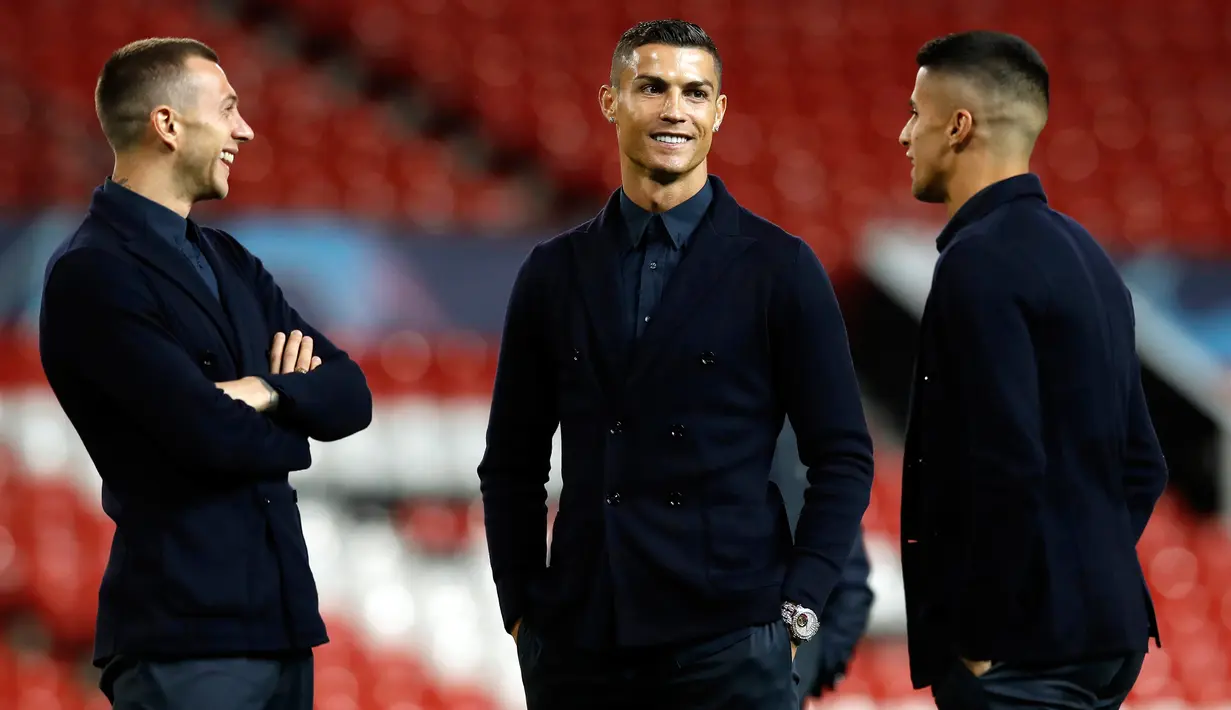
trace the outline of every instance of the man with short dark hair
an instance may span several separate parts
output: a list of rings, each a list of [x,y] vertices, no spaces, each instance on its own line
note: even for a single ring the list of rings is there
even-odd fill
[[[826,273],[808,245],[741,207],[707,168],[707,153],[726,113],[717,48],[701,27],[676,19],[638,24],[623,35],[613,55],[613,80],[599,90],[599,107],[618,137],[622,183],[596,218],[534,248],[520,271],[510,296],[480,477],[491,563],[506,629],[515,637],[530,710],[645,707],[708,710],[799,710],[792,674],[793,649],[816,634],[818,613],[841,576],[869,499],[872,474],[871,446],[841,314]],[[810,483],[794,542],[778,488],[769,482],[770,466],[785,416],[791,417]],[[547,566],[545,502],[553,433],[559,426],[562,435],[563,487]]]
[[[40,321],[40,354],[47,380],[102,476],[104,509],[117,526],[100,591],[94,661],[103,671],[100,686],[118,710],[312,710],[312,648],[327,641],[289,472],[310,466],[309,440],[334,441],[366,428],[372,416],[372,399],[360,367],[300,317],[258,259],[224,231],[198,226],[188,215],[195,202],[226,197],[230,170],[241,145],[254,138],[214,51],[194,39],[156,38],[133,42],[107,60],[95,90],[98,118],[116,156],[113,174],[97,189],[82,225],[55,252],[47,265]]]
[[[1049,111],[1049,74],[1039,54],[1019,37],[993,32],[971,32],[934,39],[919,50],[911,117],[899,137],[912,163],[912,191],[920,201],[945,204],[950,219],[936,242],[940,253],[922,322],[905,456],[901,533],[912,677],[916,687],[931,686],[939,708],[1117,708],[1133,686],[1157,625],[1135,548],[1167,480],[1167,471],[1142,390],[1131,298],[1113,263],[1082,225],[1049,207],[1040,180],[1029,171],[1029,160]]]

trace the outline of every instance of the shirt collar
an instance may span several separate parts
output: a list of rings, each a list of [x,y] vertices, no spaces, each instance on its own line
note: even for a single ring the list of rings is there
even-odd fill
[[[173,211],[114,181],[108,176],[103,184],[103,193],[112,203],[130,215],[138,223],[143,223],[151,231],[172,244],[177,246],[187,238],[188,220]]]
[[[998,181],[980,190],[960,207],[937,238],[938,250],[943,251],[962,228],[987,216],[1000,206],[1017,199],[1025,197],[1034,197],[1046,201],[1046,196],[1041,181],[1037,175],[1028,173]]]
[[[682,248],[702,221],[712,201],[713,191],[708,179],[699,192],[682,203],[661,214],[672,243],[676,249]],[[620,209],[632,248],[639,247],[649,224],[654,215],[636,204],[620,190]]]

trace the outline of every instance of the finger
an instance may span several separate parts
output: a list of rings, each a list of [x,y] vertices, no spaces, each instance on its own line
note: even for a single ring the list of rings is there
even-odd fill
[[[299,347],[298,357],[295,368],[297,372],[304,372],[309,371],[313,355],[313,339],[309,336],[304,336]]]
[[[270,353],[270,368],[271,374],[279,374],[280,370],[280,366],[286,341],[286,334],[279,332],[274,335]]]
[[[284,374],[293,372],[297,361],[302,339],[302,333],[298,330],[294,330],[288,335],[286,346],[282,358],[280,374]]]
[[[317,356],[313,356],[311,360],[310,370],[314,370],[322,364],[322,359]]]

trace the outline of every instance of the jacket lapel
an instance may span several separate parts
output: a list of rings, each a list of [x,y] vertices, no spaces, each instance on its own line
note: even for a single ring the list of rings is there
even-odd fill
[[[123,241],[126,249],[149,267],[163,275],[192,298],[206,313],[216,326],[237,365],[241,362],[236,346],[233,331],[220,302],[214,296],[197,272],[185,257],[161,239],[131,237]],[[210,260],[219,279],[220,294],[223,289],[223,275],[215,260]]]
[[[237,289],[246,287],[231,261],[224,258],[217,249],[206,231],[198,227],[199,245],[203,255],[210,265],[217,281],[218,291],[218,299],[212,299],[215,305],[221,304],[220,312],[227,327],[224,332],[228,338],[228,345],[235,355],[237,365],[246,371],[248,367],[246,358],[248,354],[240,341],[240,334],[245,332],[245,321],[242,315],[244,311],[240,302],[236,300]],[[272,342],[272,332],[268,337]]]
[[[609,382],[622,382],[626,365],[627,337],[624,331],[618,275],[620,254],[618,248],[618,231],[623,227],[619,213],[619,192],[616,191],[588,229],[572,237],[574,259],[577,269],[578,283],[597,346],[596,358],[602,362]]]
[[[215,297],[196,270],[182,254],[163,239],[150,233],[144,220],[117,204],[114,198],[109,198],[103,186],[94,191],[89,211],[115,228],[121,236],[125,249],[141,262],[162,275],[192,298],[214,323],[236,364],[240,362],[233,329],[218,298]],[[219,280],[219,291],[222,296],[224,273],[211,249],[206,253]]]

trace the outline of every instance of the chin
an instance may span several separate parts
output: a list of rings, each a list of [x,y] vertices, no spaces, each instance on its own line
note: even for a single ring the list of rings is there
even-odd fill
[[[943,190],[937,189],[934,185],[916,183],[912,185],[912,193],[914,198],[920,202],[930,204],[940,204],[945,202],[945,196]]]
[[[225,199],[229,192],[229,184],[225,181],[219,181],[206,190],[204,194],[199,199],[199,201],[220,200]]]

